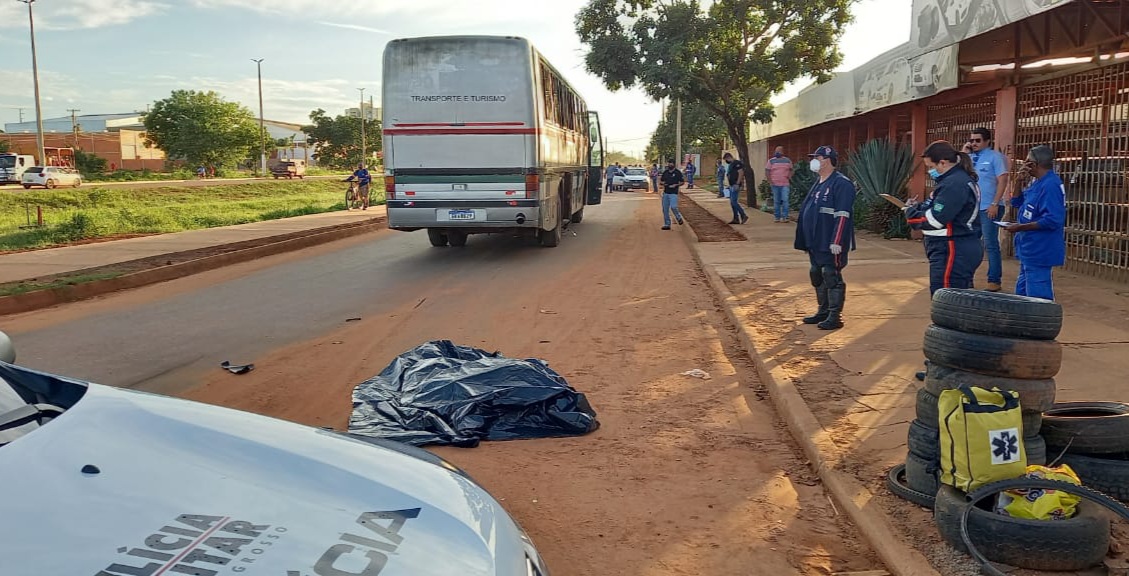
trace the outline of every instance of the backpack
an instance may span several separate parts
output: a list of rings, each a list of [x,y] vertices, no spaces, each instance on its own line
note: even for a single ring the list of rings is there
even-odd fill
[[[943,391],[938,399],[941,453],[941,482],[967,492],[992,482],[1020,477],[1025,474],[1027,464],[1023,441],[1022,418],[1019,397],[1015,392],[963,386],[957,389]]]

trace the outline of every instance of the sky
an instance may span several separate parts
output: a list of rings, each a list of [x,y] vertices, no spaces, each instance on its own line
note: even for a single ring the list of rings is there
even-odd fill
[[[311,111],[320,107],[335,115],[357,105],[361,87],[379,103],[382,49],[389,40],[402,37],[456,34],[521,35],[531,40],[600,115],[611,149],[641,155],[661,114],[661,105],[636,90],[611,92],[583,68],[584,49],[574,32],[574,16],[586,0],[129,0],[36,0],[34,5],[43,112],[45,118],[69,115],[68,109],[79,109],[78,115],[139,111],[177,89],[213,90],[258,112],[258,99],[255,58],[262,58],[265,118],[305,124]],[[35,119],[27,7],[16,0],[0,0],[0,124],[18,121],[21,106],[26,120]],[[839,44],[844,56],[843,70],[854,68],[909,39],[911,19],[910,0],[860,0],[854,9],[855,19]],[[774,100],[783,101],[795,95],[805,83],[801,81]]]

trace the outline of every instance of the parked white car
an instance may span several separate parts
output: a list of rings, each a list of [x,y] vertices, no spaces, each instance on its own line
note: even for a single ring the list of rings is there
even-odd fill
[[[21,183],[25,189],[29,189],[33,186],[42,186],[46,188],[56,188],[60,186],[68,186],[79,187],[82,183],[82,176],[75,170],[66,167],[46,166],[48,167],[35,166],[28,169],[23,173]]]
[[[334,432],[214,406],[79,381],[13,366],[15,353],[8,338],[0,332],[0,483],[5,493],[0,516],[0,554],[3,576],[187,574],[207,575],[510,576],[550,576],[529,538],[495,499],[458,468],[428,451],[393,441]]]
[[[628,168],[623,179],[622,188],[627,190],[634,189],[642,189],[646,190],[648,187],[648,179],[647,170],[643,168]]]

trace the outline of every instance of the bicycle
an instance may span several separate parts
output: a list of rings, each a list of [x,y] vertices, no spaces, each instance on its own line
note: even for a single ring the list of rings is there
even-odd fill
[[[360,194],[360,187],[358,182],[354,180],[347,180],[349,183],[349,187],[345,194],[345,209],[350,211],[361,206],[362,202]]]

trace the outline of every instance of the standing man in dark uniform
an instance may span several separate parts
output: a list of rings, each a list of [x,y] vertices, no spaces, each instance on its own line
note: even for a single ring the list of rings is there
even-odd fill
[[[843,327],[841,316],[845,301],[846,285],[842,277],[842,271],[847,264],[848,254],[855,246],[852,212],[856,194],[855,185],[845,176],[836,170],[838,159],[837,153],[831,146],[822,146],[810,155],[809,169],[818,174],[819,180],[811,189],[800,210],[794,248],[808,253],[810,262],[810,279],[815,289],[819,308],[816,313],[803,319],[803,324],[816,324],[821,330],[834,330]]]
[[[676,167],[674,159],[669,159],[666,170],[661,174],[661,184],[663,185],[662,204],[664,224],[662,230],[671,230],[671,222],[670,213],[673,212],[679,225],[683,225],[684,221],[681,213],[678,208],[678,197],[681,186],[685,180],[682,172]]]

